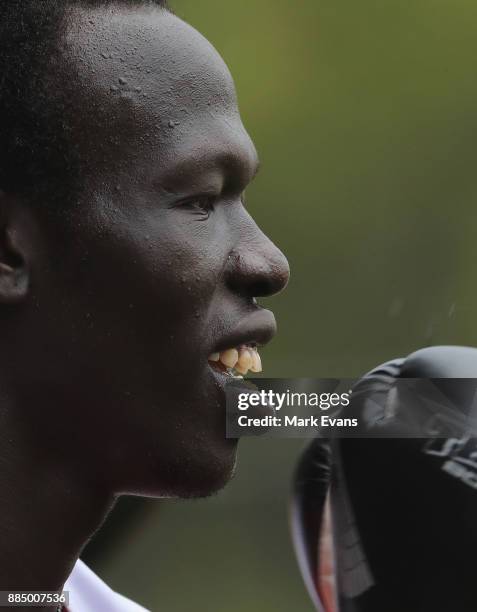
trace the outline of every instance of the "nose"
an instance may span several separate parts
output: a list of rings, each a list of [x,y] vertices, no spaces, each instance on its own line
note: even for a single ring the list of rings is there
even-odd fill
[[[256,225],[250,218],[253,230],[233,248],[229,255],[226,271],[227,285],[237,294],[249,298],[270,296],[279,292],[285,288],[289,280],[290,272],[288,261],[284,255],[264,233]]]

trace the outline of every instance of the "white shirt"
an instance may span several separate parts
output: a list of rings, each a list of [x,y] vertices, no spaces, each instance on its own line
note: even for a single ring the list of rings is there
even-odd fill
[[[80,560],[78,560],[64,586],[63,590],[69,592],[69,603],[68,608],[69,612],[149,612],[148,610],[126,598],[113,590],[109,587],[90,569]]]

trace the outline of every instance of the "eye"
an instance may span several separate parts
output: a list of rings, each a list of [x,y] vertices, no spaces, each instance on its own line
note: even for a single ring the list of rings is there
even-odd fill
[[[197,196],[181,203],[181,207],[184,207],[203,216],[208,217],[213,210],[214,210],[215,198],[209,195],[205,195],[203,196]]]

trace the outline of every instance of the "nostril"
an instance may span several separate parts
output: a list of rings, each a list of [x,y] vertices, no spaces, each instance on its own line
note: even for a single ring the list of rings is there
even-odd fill
[[[257,298],[270,296],[284,289],[288,282],[289,276],[289,268],[287,260],[277,248],[272,257],[259,256],[248,253],[247,255],[235,253],[235,255],[230,261],[231,265],[228,269],[228,285],[237,293],[250,298]]]
[[[270,296],[277,292],[275,288],[275,283],[272,282],[271,279],[262,279],[257,281],[249,286],[250,295],[252,295],[255,297],[265,297]]]

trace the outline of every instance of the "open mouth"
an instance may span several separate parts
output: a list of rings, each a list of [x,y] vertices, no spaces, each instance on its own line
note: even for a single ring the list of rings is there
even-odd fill
[[[261,359],[257,349],[257,345],[253,343],[241,345],[236,348],[230,348],[223,351],[211,354],[208,358],[209,365],[215,370],[221,373],[235,378],[244,376],[250,371],[254,373],[258,373],[262,371]]]

